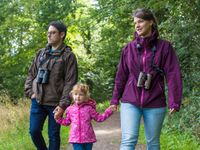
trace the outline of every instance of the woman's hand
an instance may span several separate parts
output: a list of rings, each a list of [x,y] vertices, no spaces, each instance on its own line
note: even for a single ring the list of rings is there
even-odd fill
[[[171,108],[170,110],[169,108],[169,113],[170,115],[176,112],[177,111],[173,108]]]

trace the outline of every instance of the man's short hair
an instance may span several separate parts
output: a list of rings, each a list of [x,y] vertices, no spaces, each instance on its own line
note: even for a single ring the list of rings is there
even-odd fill
[[[66,36],[67,30],[67,29],[66,25],[62,22],[60,21],[53,21],[49,23],[48,28],[51,26],[55,27],[59,32],[64,32],[65,34],[65,36],[63,38],[63,42]]]

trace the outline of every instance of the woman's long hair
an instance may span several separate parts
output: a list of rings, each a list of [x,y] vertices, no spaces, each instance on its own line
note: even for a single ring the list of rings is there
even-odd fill
[[[140,18],[144,20],[151,21],[152,20],[153,21],[152,30],[152,31],[156,30],[157,34],[158,32],[157,19],[156,18],[152,12],[153,11],[148,10],[150,9],[142,8],[138,8],[140,9],[136,9],[133,14],[133,19],[135,17]]]

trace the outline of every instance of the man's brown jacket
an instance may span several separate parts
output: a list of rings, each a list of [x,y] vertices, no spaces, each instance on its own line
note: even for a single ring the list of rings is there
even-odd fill
[[[76,58],[74,54],[71,50],[71,48],[64,44],[59,48],[59,49],[52,52],[51,51],[49,46],[38,51],[38,52],[32,63],[32,64],[29,70],[28,76],[25,82],[25,95],[30,98],[33,94],[34,93],[38,102],[39,103],[43,105],[55,106],[59,106],[58,105],[64,109],[68,106],[70,105],[70,98],[69,94],[74,84],[76,84],[78,76],[77,62]],[[37,82],[37,76],[39,68],[45,68],[49,70],[49,79],[47,84],[41,84]]]

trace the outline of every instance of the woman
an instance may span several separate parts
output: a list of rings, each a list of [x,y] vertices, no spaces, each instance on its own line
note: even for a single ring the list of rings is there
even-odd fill
[[[135,27],[135,39],[127,44],[122,51],[114,86],[113,95],[110,105],[116,109],[121,99],[121,108],[120,110],[121,120],[122,138],[120,150],[134,150],[138,140],[140,123],[141,117],[143,117],[147,144],[147,150],[160,150],[160,138],[161,130],[166,112],[166,100],[164,87],[164,79],[165,77],[168,88],[168,106],[170,114],[180,110],[182,94],[182,83],[179,63],[172,45],[168,41],[158,38],[159,34],[158,32],[156,20],[152,12],[149,10],[142,8],[135,11],[133,15]]]

